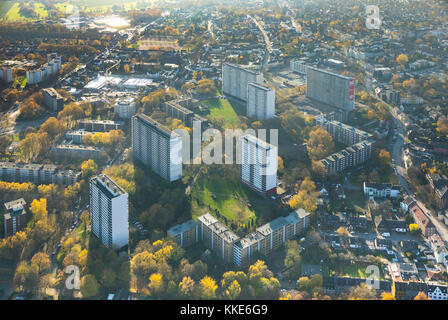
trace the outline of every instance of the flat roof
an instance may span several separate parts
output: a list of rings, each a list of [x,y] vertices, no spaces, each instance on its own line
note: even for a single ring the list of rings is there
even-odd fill
[[[247,85],[251,86],[256,87],[259,89],[266,91],[274,91],[274,90],[268,87],[254,82],[251,82]]]
[[[207,226],[211,225],[219,221],[214,217],[208,213],[205,214],[199,217],[198,218],[197,220],[201,222]]]
[[[244,139],[249,142],[256,145],[261,147],[267,150],[273,149],[277,149],[276,148],[275,146],[264,141],[253,135],[249,134],[245,134],[241,136],[240,139]]]
[[[114,198],[124,194],[127,194],[125,190],[122,188],[108,176],[104,174],[102,174],[91,178],[90,182],[94,184],[109,198]]]
[[[281,228],[289,222],[282,217],[278,217],[270,222],[256,229],[259,232],[263,235],[266,236],[275,231]]]
[[[175,236],[184,233],[184,232],[196,227],[197,225],[197,223],[192,219],[189,220],[185,222],[174,226],[167,230],[167,232],[173,236]]]
[[[260,74],[262,73],[246,68],[245,68],[239,65],[231,63],[226,62],[222,65],[225,66],[226,65],[240,70],[246,72],[256,75]]]
[[[254,244],[263,239],[264,239],[264,235],[259,232],[255,231],[245,236],[235,243],[235,245],[241,248],[249,247],[250,246]]]
[[[26,201],[22,198],[11,201],[7,202],[4,203],[4,205],[5,209],[9,211],[10,210],[16,211],[19,209],[24,209],[22,208],[26,205]]]
[[[166,136],[171,137],[172,133],[172,131],[170,130],[165,126],[146,115],[144,114],[138,114],[133,117],[134,118],[141,121],[162,134]],[[172,134],[176,135],[175,133]]]

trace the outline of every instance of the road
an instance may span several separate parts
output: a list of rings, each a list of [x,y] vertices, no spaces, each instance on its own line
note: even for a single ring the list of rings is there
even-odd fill
[[[262,25],[253,17],[249,15],[247,15],[247,18],[253,21],[254,23],[259,29],[263,36],[266,47],[266,51],[263,63],[263,66],[269,62],[269,56],[272,51],[272,42],[271,42],[267,33],[264,29]]]
[[[394,118],[395,125],[397,126],[397,137],[392,147],[391,156],[394,161],[394,169],[396,168],[395,172],[403,188],[406,190],[407,194],[416,198],[414,193],[409,186],[407,179],[406,168],[405,162],[403,156],[403,147],[404,141],[407,141],[407,137],[406,130],[396,111],[396,108],[390,108],[390,112]],[[436,228],[440,236],[444,241],[448,241],[448,228],[441,222],[437,218],[433,216],[432,211],[428,210],[422,202],[418,201],[419,206],[422,208]]]
[[[210,20],[208,20],[208,24],[207,27],[210,34],[212,38],[215,38],[215,35],[213,31],[213,22]]]

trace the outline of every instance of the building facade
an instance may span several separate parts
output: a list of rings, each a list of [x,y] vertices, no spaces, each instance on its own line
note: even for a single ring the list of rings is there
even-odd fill
[[[113,249],[119,249],[128,244],[129,236],[128,209],[129,211],[128,200],[128,194],[110,178],[105,175],[100,175],[90,179],[90,201],[91,229],[93,234],[106,246]]]
[[[347,111],[353,111],[355,102],[355,82],[353,78],[351,78],[336,74],[323,70],[308,66],[307,69],[307,86],[306,95],[307,97],[326,104],[333,107]]]
[[[182,248],[190,246],[199,241],[199,231],[198,233],[199,228],[198,224],[192,219],[180,224],[176,225],[167,230],[167,235],[171,238]]]
[[[206,247],[213,251],[216,255],[222,259],[227,263],[233,263],[233,253],[234,243],[240,238],[231,231],[224,225],[211,215],[206,213],[205,215],[198,217],[198,223],[199,227],[198,230],[199,234],[198,237],[203,243]]]
[[[15,235],[19,231],[23,230],[26,226],[27,222],[25,207],[26,203],[24,199],[23,198],[4,203],[5,210],[4,219],[4,238]]]
[[[290,62],[290,70],[294,72],[303,75],[307,75],[307,67],[305,61],[301,60],[294,60]]]
[[[79,123],[79,128],[82,129],[93,132],[106,132],[112,130],[118,130],[122,128],[122,123],[110,120],[81,120]]]
[[[436,229],[434,225],[429,218],[423,211],[417,203],[413,205],[409,208],[409,209],[413,216],[415,221],[418,225],[422,232],[422,233],[425,237],[429,237],[436,233]]]
[[[129,119],[135,115],[136,113],[136,105],[135,100],[136,99],[128,97],[130,98],[117,99],[114,106],[114,110],[116,115],[120,118],[125,119]]]
[[[400,186],[398,185],[394,185],[387,183],[373,183],[364,181],[363,186],[364,195],[365,195],[371,198],[396,198],[399,196],[400,192]]]
[[[248,69],[242,67],[238,65],[229,63],[223,63],[222,68],[222,89],[224,94],[229,95],[235,98],[239,99],[243,101],[247,101],[247,90],[248,84],[252,82],[257,83],[263,83],[264,79],[262,74],[258,72]]]
[[[299,208],[285,217],[280,217],[256,229],[256,231],[251,233],[235,242],[233,257],[235,265],[247,265],[251,263],[256,255],[256,251],[265,256],[269,256],[272,252],[280,247],[286,242],[293,239],[304,231],[309,225],[310,213],[301,208]]]
[[[240,167],[240,178],[242,182],[263,195],[276,194],[277,180],[277,160],[278,152],[277,147],[273,146],[250,134],[247,134],[240,137],[241,158]]]
[[[44,103],[47,107],[48,109],[52,111],[56,111],[61,109],[63,105],[63,97],[53,88],[46,88],[42,90],[42,91]]]
[[[8,83],[13,81],[13,77],[12,68],[3,67],[0,71],[0,80],[4,80],[2,81]]]
[[[246,115],[249,117],[255,117],[260,120],[270,119],[274,117],[275,109],[275,92],[274,90],[256,83],[249,83],[247,87],[247,106]]]
[[[159,123],[147,116],[142,114],[138,114],[132,118],[132,148],[134,157],[145,165],[149,167],[161,177],[171,182],[182,178],[182,140],[180,136],[175,133],[170,131]]]
[[[83,160],[92,159],[99,160],[103,159],[106,155],[103,147],[98,147],[85,145],[63,144],[55,145],[51,149],[54,157],[58,158],[69,159],[78,159]]]
[[[81,173],[77,171],[69,170],[59,170],[56,165],[40,164],[29,164],[6,162],[0,162],[0,180],[11,182],[30,182],[36,184],[53,184],[51,183],[67,185],[73,184],[79,181]]]

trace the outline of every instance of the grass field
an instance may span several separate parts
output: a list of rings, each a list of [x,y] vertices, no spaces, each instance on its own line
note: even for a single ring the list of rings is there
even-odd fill
[[[220,99],[214,98],[201,101],[203,105],[207,106],[208,110],[204,111],[203,115],[207,117],[212,123],[219,126],[223,128],[238,128],[240,125],[240,121],[237,112],[241,113],[244,106],[231,102],[226,99]]]
[[[193,185],[191,190],[192,202],[192,217],[195,218],[203,214],[208,213],[217,216],[214,211],[217,210],[221,216],[226,217],[229,226],[233,220],[237,225],[246,224],[253,219],[260,225],[270,221],[280,214],[279,204],[270,198],[266,199],[262,197],[241,183],[237,170],[229,168],[217,170],[210,168],[206,174],[202,173]]]
[[[55,3],[54,6],[63,14],[71,14],[71,9],[68,13],[67,8],[73,6],[77,6],[87,12],[98,13],[106,13],[115,5],[122,7],[126,11],[136,9],[140,1],[130,0],[77,0],[79,1],[65,2],[63,1]],[[33,18],[25,17],[20,14],[20,3],[15,1],[0,1],[0,20],[13,21],[31,21],[46,18],[48,17],[48,12],[44,4],[40,2],[34,2],[34,11],[37,17]],[[153,0],[147,4],[149,8],[153,4]]]
[[[353,265],[348,262],[341,262],[336,266],[330,267],[326,265],[323,266],[323,275],[338,276],[358,278],[366,278],[370,275],[365,273],[368,266],[368,264],[360,263],[356,263]],[[379,266],[380,276],[380,280],[384,280],[383,266]]]
[[[19,10],[20,12],[20,8],[19,3],[14,3],[6,13],[5,18],[5,20],[12,21],[22,20],[26,20],[26,18],[20,15]]]
[[[40,17],[38,18],[44,18],[48,17],[48,12],[45,7],[44,4],[40,3],[34,3],[34,9],[35,13]]]
[[[232,177],[227,177],[224,179],[217,173],[211,173],[206,176],[202,176],[197,180],[192,189],[192,196],[200,200],[201,204],[199,207],[197,204],[193,204],[193,217],[196,217],[209,211],[209,207],[217,210],[230,221],[235,220],[239,223],[245,223],[250,219],[255,217],[255,212],[248,207],[247,202],[249,198],[248,194],[243,185],[237,180]]]
[[[14,4],[14,1],[1,1],[0,4],[0,19],[4,19],[6,16],[6,15]]]

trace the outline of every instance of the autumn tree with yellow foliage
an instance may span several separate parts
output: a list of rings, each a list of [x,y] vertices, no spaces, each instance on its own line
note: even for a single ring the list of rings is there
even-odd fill
[[[306,177],[302,182],[299,190],[297,194],[291,197],[289,204],[292,209],[302,208],[307,211],[311,213],[315,212],[317,208],[317,202],[319,193],[316,189],[316,185],[311,179],[310,177]]]

